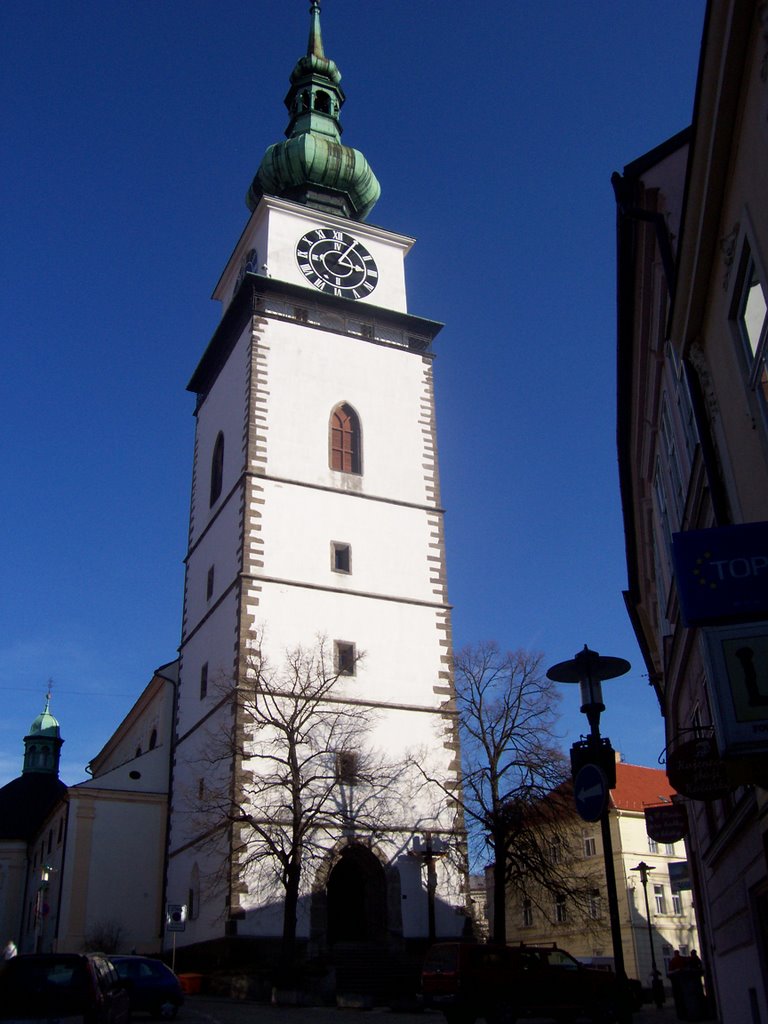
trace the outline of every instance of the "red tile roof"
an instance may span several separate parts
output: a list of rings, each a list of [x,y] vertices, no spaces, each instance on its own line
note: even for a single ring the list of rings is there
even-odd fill
[[[664,770],[632,765],[619,762],[616,766],[617,782],[616,788],[611,791],[611,805],[620,810],[643,811],[646,806],[671,803],[671,797],[677,793],[671,786]]]

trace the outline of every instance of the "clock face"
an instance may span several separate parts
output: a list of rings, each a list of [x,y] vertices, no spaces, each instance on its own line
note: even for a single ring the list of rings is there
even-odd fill
[[[311,284],[323,292],[347,298],[360,299],[369,295],[375,288],[378,281],[378,269],[372,256],[360,242],[345,232],[328,228],[318,228],[304,235],[297,244],[296,255],[299,268]]]

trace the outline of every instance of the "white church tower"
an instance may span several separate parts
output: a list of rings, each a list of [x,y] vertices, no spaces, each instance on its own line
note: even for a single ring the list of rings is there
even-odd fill
[[[371,711],[371,743],[394,761],[416,756],[447,787],[458,784],[458,747],[451,665],[451,638],[434,411],[432,343],[442,325],[408,313],[403,263],[414,239],[364,222],[379,194],[378,183],[362,154],[340,143],[341,74],[322,49],[318,2],[310,7],[310,44],[290,75],[288,139],[269,148],[247,195],[251,217],[213,293],[224,314],[188,385],[197,396],[195,449],[184,605],[166,901],[187,906],[187,922],[176,944],[193,945],[227,937],[280,937],[280,890],[254,881],[243,867],[237,827],[220,837],[225,871],[205,846],[205,822],[191,809],[208,784],[205,752],[213,737],[233,729],[236,741],[228,771],[234,801],[241,801],[243,778],[255,768],[225,691],[246,686],[256,646],[277,666],[298,645],[308,651],[323,637],[339,674],[336,704]],[[461,823],[454,807],[438,802],[435,789],[417,789],[418,772],[402,773],[408,790],[391,810],[391,829],[372,838],[329,831],[323,863],[306,863],[297,919],[297,938],[321,952],[346,939],[396,944],[461,934],[466,924]],[[428,843],[446,855],[426,865]]]

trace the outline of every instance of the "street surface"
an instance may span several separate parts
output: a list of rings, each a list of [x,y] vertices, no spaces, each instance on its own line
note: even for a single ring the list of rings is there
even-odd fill
[[[398,1013],[385,1008],[375,1008],[371,1010],[341,1009],[334,1007],[279,1007],[248,1001],[241,1002],[225,998],[201,995],[189,996],[177,1019],[186,1024],[443,1024],[443,1016],[438,1012],[426,1010],[419,1013]],[[678,1018],[670,1001],[660,1011],[653,1007],[645,1007],[633,1015],[633,1024],[677,1024]],[[526,1024],[547,1024],[548,1018],[526,1018]]]

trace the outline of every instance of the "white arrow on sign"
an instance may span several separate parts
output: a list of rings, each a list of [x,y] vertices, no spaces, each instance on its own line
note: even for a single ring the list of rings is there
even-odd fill
[[[604,791],[603,787],[599,782],[598,784],[590,788],[583,787],[577,794],[577,799],[581,801],[594,797],[601,797]]]

